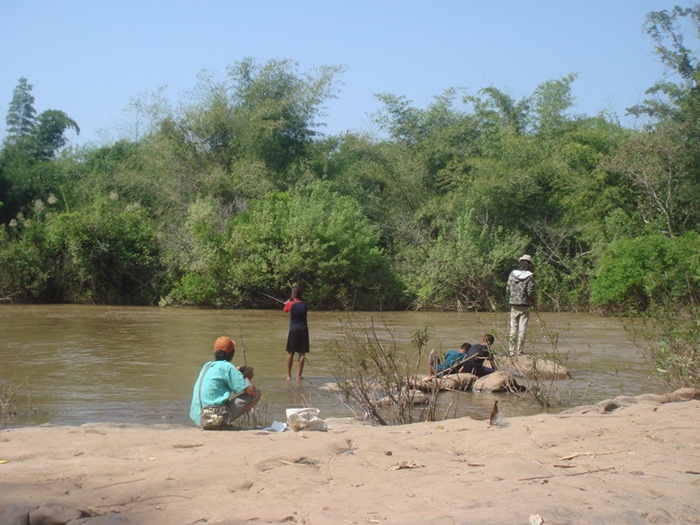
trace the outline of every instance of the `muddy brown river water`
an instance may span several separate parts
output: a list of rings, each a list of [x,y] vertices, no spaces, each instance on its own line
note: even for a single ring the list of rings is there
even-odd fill
[[[212,342],[220,335],[228,335],[240,344],[233,363],[241,364],[241,337],[248,363],[256,368],[255,383],[264,394],[261,410],[266,420],[285,420],[285,408],[312,406],[320,409],[322,418],[354,415],[338,398],[318,388],[333,381],[339,345],[335,344],[342,336],[341,321],[363,327],[374,321],[378,335],[386,340],[393,339],[399,351],[413,354],[412,334],[426,327],[429,335],[428,347],[443,351],[458,347],[464,340],[475,344],[486,331],[496,335],[495,351],[502,350],[508,324],[508,313],[485,314],[448,312],[368,312],[350,313],[310,311],[309,316],[311,346],[303,381],[286,381],[285,352],[288,318],[281,310],[215,310],[188,308],[166,309],[154,307],[108,307],[65,305],[5,305],[0,307],[0,386],[21,385],[14,402],[21,413],[11,419],[9,426],[48,424],[73,425],[95,422],[192,425],[188,417],[193,384],[203,363],[210,359]],[[537,354],[556,354],[572,373],[572,380],[556,382],[550,396],[552,407],[545,409],[529,395],[468,393],[448,394],[443,404],[450,415],[487,418],[495,398],[505,417],[559,411],[570,406],[589,404],[622,394],[663,393],[665,389],[652,380],[640,354],[617,319],[585,314],[563,314],[547,313],[532,316],[526,351]]]

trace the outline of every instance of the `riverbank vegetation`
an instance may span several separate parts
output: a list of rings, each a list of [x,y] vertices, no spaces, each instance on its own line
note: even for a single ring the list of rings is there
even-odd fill
[[[436,96],[430,105],[420,109],[399,94],[378,94],[384,108],[374,116],[380,136],[358,131],[336,136],[321,135],[324,104],[338,95],[342,68],[326,66],[303,72],[290,60],[273,60],[261,64],[250,58],[234,64],[222,75],[203,73],[193,90],[174,105],[158,93],[131,103],[132,129],[117,142],[77,148],[65,147],[69,133],[79,132],[78,124],[58,109],[36,113],[31,83],[20,78],[6,116],[6,135],[0,151],[0,218],[3,240],[0,250],[0,297],[6,301],[241,307],[275,307],[263,293],[284,297],[293,283],[304,284],[309,302],[321,309],[499,309],[504,303],[505,281],[519,255],[531,252],[537,264],[539,309],[644,313],[667,303],[696,305],[700,283],[700,76],[697,53],[700,7],[650,13],[644,26],[668,74],[648,90],[648,99],[628,111],[639,117],[639,127],[628,130],[613,114],[577,115],[572,95],[575,73],[544,81],[532,94],[519,100],[493,85],[471,93],[456,87]]]

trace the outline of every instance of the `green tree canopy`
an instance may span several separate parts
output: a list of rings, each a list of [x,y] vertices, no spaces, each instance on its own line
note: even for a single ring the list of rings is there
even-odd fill
[[[19,81],[13,92],[13,96],[6,117],[6,121],[8,136],[10,142],[29,135],[34,131],[35,125],[36,111],[34,108],[34,97],[31,92],[33,88],[26,78],[22,77]]]
[[[66,131],[72,129],[79,134],[80,130],[76,122],[67,116],[63,111],[55,110],[48,110],[41,113],[36,120],[36,128],[33,134],[37,156],[41,158],[48,159],[53,158],[56,154],[68,141],[65,135]]]
[[[215,206],[200,203],[193,209],[189,225],[195,256],[190,261],[174,299],[189,302],[204,301],[220,305],[235,304],[244,297],[255,300],[258,290],[285,295],[293,284],[304,284],[306,297],[320,308],[364,308],[377,301],[396,301],[397,285],[394,275],[378,245],[378,232],[362,214],[359,206],[351,199],[329,191],[327,185],[319,183],[303,190],[269,195],[264,199],[253,201],[246,212],[238,214],[222,229],[217,226]],[[201,294],[209,290],[208,298]]]

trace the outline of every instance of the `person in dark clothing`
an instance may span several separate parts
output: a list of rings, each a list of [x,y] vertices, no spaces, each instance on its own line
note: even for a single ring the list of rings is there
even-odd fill
[[[298,356],[298,365],[297,380],[303,379],[303,370],[305,362],[305,355],[310,351],[309,334],[307,320],[307,314],[308,310],[306,301],[302,297],[302,289],[298,286],[294,286],[291,291],[291,298],[284,304],[284,312],[290,313],[290,321],[289,330],[286,348],[287,356],[287,380],[291,380],[294,356],[295,352]]]
[[[492,368],[488,367],[483,364],[490,359],[490,348],[494,341],[494,335],[487,333],[482,338],[480,343],[472,346],[467,353],[465,358],[460,367],[459,371],[463,373],[470,373],[478,377],[482,377],[496,371]]]

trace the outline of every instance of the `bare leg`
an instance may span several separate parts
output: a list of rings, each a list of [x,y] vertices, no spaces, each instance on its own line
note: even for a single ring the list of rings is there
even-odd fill
[[[429,368],[428,375],[431,376],[435,375],[436,371],[436,367],[438,359],[438,356],[435,350],[431,350],[429,357]]]
[[[250,400],[242,408],[240,405],[236,404],[237,411],[234,418],[231,421],[238,419],[242,416],[250,411],[254,407],[257,405],[261,398],[261,394],[260,390],[255,386],[255,393],[253,396],[249,396]],[[256,424],[255,419],[254,414],[253,417],[254,424]]]
[[[298,364],[298,371],[297,380],[302,380],[303,378],[303,370],[305,362],[305,353],[299,353]]]
[[[287,380],[291,380],[291,376],[293,363],[293,359],[294,353],[292,352],[288,352],[287,355],[286,363],[287,369]]]

